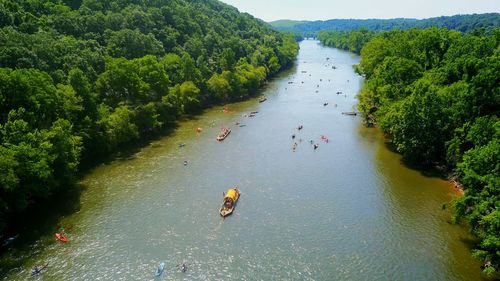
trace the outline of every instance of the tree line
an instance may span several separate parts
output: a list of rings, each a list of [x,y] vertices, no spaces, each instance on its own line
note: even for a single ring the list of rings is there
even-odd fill
[[[293,37],[273,30],[263,22],[215,0],[48,0],[0,0],[0,232],[5,231],[10,218],[34,204],[70,187],[81,164],[112,153],[124,145],[171,127],[181,115],[196,113],[209,105],[244,99],[261,87],[266,80],[293,63],[298,52],[298,46]]]
[[[303,34],[307,37],[314,36],[319,32],[328,30],[333,31],[347,31],[359,29],[367,29],[373,31],[389,31],[395,29],[406,29],[417,28],[422,29],[434,27],[451,29],[463,32],[468,32],[482,28],[490,30],[500,26],[500,13],[486,13],[484,14],[456,15],[452,16],[444,16],[425,19],[398,18],[394,19],[334,19],[322,21],[301,21],[281,20],[269,23],[276,29],[282,31],[286,31],[299,32]]]
[[[389,135],[395,148],[408,160],[427,165],[447,167],[464,187],[464,195],[453,202],[455,221],[465,219],[480,242],[472,253],[483,262],[485,273],[493,274],[499,270],[500,260],[500,118],[500,28],[489,31],[479,30],[465,34],[447,29],[432,28],[423,30],[414,29],[375,33],[364,30],[351,32],[323,33],[320,37],[323,43],[355,51],[361,46],[361,60],[355,69],[367,79],[359,95],[359,109],[369,124],[378,123],[384,132]]]

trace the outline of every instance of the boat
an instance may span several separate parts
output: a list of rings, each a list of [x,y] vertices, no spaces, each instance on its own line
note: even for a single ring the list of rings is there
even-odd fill
[[[218,135],[216,139],[219,141],[221,141],[225,139],[229,134],[231,131],[231,129],[229,128],[222,128],[220,133]]]
[[[265,96],[263,96],[259,98],[259,103],[261,103],[267,100],[267,97]]]
[[[63,242],[67,242],[69,241],[68,238],[60,233],[55,233],[55,237],[59,240]]]
[[[33,268],[32,269],[31,271],[32,275],[36,275],[42,272],[42,270],[46,268],[47,267],[49,263],[48,262],[43,265],[38,265]]]
[[[161,262],[155,272],[155,276],[157,277],[161,276],[165,268],[165,263],[163,262]]]
[[[239,189],[237,187],[233,187],[233,188],[228,189],[226,193],[224,193],[224,196],[223,203],[220,209],[220,214],[223,218],[231,214],[232,214],[233,211],[237,201],[239,199],[240,193]]]
[[[357,112],[353,112],[355,111],[351,112],[342,112],[343,115],[349,115],[356,116],[357,114]]]
[[[8,238],[3,242],[2,247],[8,246],[14,242],[19,236],[19,234],[16,235]]]

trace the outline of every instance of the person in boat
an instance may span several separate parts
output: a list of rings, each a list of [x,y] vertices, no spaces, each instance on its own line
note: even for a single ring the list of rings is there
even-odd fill
[[[35,266],[32,270],[31,272],[33,276],[34,275],[38,274],[42,271],[41,266]]]
[[[224,203],[224,207],[228,209],[230,209],[233,205],[233,200],[231,198],[227,198]]]
[[[183,163],[185,167],[188,163],[188,162],[186,159]]]
[[[44,264],[46,265],[38,265],[33,268],[32,268],[31,272],[33,276],[34,275],[41,273],[44,268],[47,267],[48,263]]]

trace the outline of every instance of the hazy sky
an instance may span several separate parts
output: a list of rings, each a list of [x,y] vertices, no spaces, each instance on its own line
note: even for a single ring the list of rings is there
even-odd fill
[[[321,20],[337,18],[353,18],[357,19],[376,18],[424,18],[440,16],[444,15],[469,14],[473,13],[500,12],[500,0],[220,0],[236,7],[242,12],[246,12],[258,18],[268,21],[283,19],[306,20]]]

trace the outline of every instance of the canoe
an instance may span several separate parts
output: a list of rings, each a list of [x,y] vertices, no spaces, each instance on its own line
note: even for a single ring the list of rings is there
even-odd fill
[[[156,270],[155,275],[157,277],[161,276],[165,268],[165,263],[163,262],[162,261]]]
[[[220,209],[220,216],[225,217],[231,214],[232,214],[233,211],[238,200],[240,195],[240,190],[236,187],[227,190],[227,191],[224,195],[223,203]]]
[[[342,112],[343,115],[349,115],[356,116],[357,114],[357,112]]]
[[[55,237],[59,240],[63,242],[67,242],[69,241],[67,237],[62,235],[61,233],[55,233]]]
[[[219,134],[218,135],[216,139],[218,140],[216,141],[221,141],[225,139],[229,134],[231,131],[231,129],[229,128],[223,128]]]
[[[260,98],[259,99],[260,104],[261,103],[267,100],[267,98],[268,97],[264,96]]]

